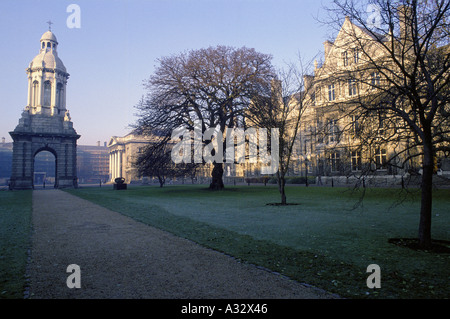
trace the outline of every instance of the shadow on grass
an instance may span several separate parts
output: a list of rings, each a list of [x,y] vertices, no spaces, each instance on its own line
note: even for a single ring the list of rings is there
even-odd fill
[[[432,247],[429,249],[424,249],[420,247],[419,243],[417,238],[391,238],[387,241],[390,243],[402,247],[404,247],[418,251],[421,251],[429,253],[444,254],[450,254],[450,241],[442,240],[432,240]]]

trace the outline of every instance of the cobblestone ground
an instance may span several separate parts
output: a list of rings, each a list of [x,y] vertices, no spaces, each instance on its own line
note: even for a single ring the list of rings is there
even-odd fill
[[[135,221],[129,218],[59,190],[34,190],[33,195],[33,229],[32,246],[28,268],[29,282],[26,297],[36,299],[110,299],[114,298],[129,299],[143,298],[148,299],[288,299],[294,298],[303,299],[334,298],[329,294],[251,265],[240,263],[231,257],[192,242]],[[81,288],[68,288],[67,279],[72,274],[67,272],[67,267],[73,263],[80,267]]]

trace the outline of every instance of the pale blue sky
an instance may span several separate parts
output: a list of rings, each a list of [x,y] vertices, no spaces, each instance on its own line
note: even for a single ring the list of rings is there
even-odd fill
[[[299,52],[306,61],[323,51],[323,42],[328,39],[329,29],[317,22],[315,18],[324,14],[322,7],[331,1],[323,0],[119,0],[0,0],[0,28],[3,32],[0,44],[2,75],[0,79],[0,138],[5,137],[8,142],[12,141],[8,132],[14,129],[26,104],[27,94],[27,78],[25,70],[31,61],[39,52],[39,42],[41,35],[49,29],[46,23],[49,19],[53,22],[52,29],[59,42],[58,53],[70,74],[67,89],[67,107],[70,111],[74,127],[81,136],[78,145],[95,145],[96,141],[107,142],[111,136],[123,136],[131,131],[126,127],[135,121],[134,107],[144,92],[142,84],[154,70],[158,58],[192,49],[196,49],[219,45],[254,48],[260,52],[273,55],[273,65],[282,66],[287,62],[296,62]],[[67,5],[74,3],[81,8],[81,28],[67,28],[66,21],[70,14],[66,12]]]

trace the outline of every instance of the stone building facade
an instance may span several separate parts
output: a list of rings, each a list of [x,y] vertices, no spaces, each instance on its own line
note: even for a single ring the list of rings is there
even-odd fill
[[[138,174],[137,171],[133,165],[136,157],[142,152],[143,148],[151,142],[152,138],[131,133],[123,137],[113,136],[110,140],[107,145],[109,152],[109,181],[112,182],[117,178],[121,177],[125,179],[126,183],[136,182],[141,180],[141,178]]]
[[[383,90],[388,90],[388,82],[384,80],[379,71],[373,67],[372,61],[389,61],[389,54],[374,36],[350,21],[347,16],[334,42],[328,41],[324,42],[324,59],[322,63],[315,62],[313,75],[305,77],[305,82],[314,86],[308,97],[310,104],[302,118],[298,137],[299,147],[293,165],[300,160],[300,169],[293,167],[292,171],[299,171],[301,175],[310,174],[320,178],[323,183],[338,182],[347,183],[362,179],[376,182],[399,183],[406,177],[420,174],[421,156],[416,156],[418,149],[410,146],[407,141],[413,139],[409,130],[404,129],[404,125],[398,117],[392,116],[382,108],[368,115],[366,109],[357,106],[366,103],[384,103],[380,98]],[[439,175],[447,175],[445,154],[437,154],[436,169]],[[399,37],[407,38],[405,28],[400,24]],[[381,41],[389,41],[388,36]]]

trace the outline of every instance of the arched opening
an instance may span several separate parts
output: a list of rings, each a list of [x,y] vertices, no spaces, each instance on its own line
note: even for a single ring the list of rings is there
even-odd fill
[[[51,152],[47,150],[39,150],[34,157],[34,165],[33,180],[33,184],[35,188],[54,188],[56,183],[56,156]]]
[[[45,81],[44,84],[44,94],[43,105],[46,106],[50,106],[51,102],[51,82],[49,81]]]
[[[38,104],[39,83],[38,81],[34,81],[33,84],[32,100],[32,104],[34,107],[38,106],[39,102]]]
[[[58,109],[58,113],[59,115],[59,111],[63,106],[63,87],[62,83],[58,83],[57,85],[56,98],[56,105]]]

